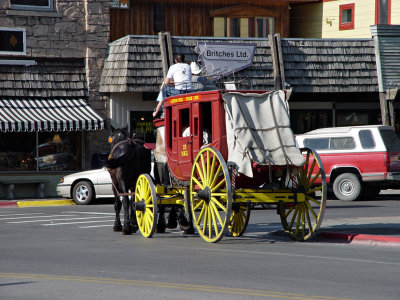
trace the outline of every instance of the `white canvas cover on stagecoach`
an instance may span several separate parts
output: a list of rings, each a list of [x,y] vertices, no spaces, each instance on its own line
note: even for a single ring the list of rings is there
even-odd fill
[[[290,126],[289,110],[284,91],[280,90],[261,94],[232,92],[226,93],[223,96],[226,118],[226,125],[228,148],[228,163],[233,163],[238,166],[238,171],[246,176],[253,177],[253,173],[251,163],[254,161],[261,165],[280,166],[287,165],[302,166],[305,162],[304,158],[300,151],[296,146],[295,139]]]

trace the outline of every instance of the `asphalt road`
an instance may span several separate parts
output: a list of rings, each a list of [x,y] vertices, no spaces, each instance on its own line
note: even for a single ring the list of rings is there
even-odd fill
[[[292,241],[282,233],[279,217],[274,210],[254,210],[246,234],[241,238],[226,237],[216,244],[205,243],[198,235],[184,237],[179,229],[170,230],[165,234],[156,234],[149,240],[137,233],[131,236],[125,236],[112,231],[113,217],[113,208],[111,204],[102,205],[17,208],[0,208],[0,299],[116,299],[120,298],[137,299],[350,299],[399,299],[400,257],[400,247],[338,243],[321,239],[301,243]],[[328,201],[322,230],[363,230],[369,234],[383,228],[392,228],[392,234],[399,234],[400,201],[393,196],[383,196],[380,200],[348,203],[337,201]],[[385,217],[387,223],[380,223]]]

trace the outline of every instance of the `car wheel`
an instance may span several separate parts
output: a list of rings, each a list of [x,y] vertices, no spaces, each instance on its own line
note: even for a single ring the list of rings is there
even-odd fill
[[[339,200],[348,201],[353,201],[358,200],[361,195],[362,191],[362,186],[358,177],[358,176],[352,173],[345,173],[338,176],[334,181],[333,186],[333,190],[335,195]]]
[[[87,205],[93,200],[94,196],[94,191],[92,186],[90,182],[86,181],[78,181],[80,182],[76,183],[73,189],[72,196],[74,202],[78,205]]]

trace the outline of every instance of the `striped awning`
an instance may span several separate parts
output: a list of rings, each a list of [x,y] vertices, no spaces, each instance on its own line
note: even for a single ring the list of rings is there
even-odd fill
[[[5,132],[9,131],[13,132],[32,131],[62,131],[85,130],[99,130],[104,129],[104,121],[101,116],[94,111],[83,99],[40,99],[34,98],[14,99],[0,98],[0,132]]]

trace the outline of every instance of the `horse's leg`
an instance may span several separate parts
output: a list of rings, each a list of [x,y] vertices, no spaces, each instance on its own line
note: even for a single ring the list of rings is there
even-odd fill
[[[164,214],[165,210],[166,209],[162,206],[160,206],[158,211],[159,215],[158,221],[157,224],[156,232],[159,233],[165,233],[166,225]]]
[[[178,222],[180,226],[181,229],[184,230],[188,229],[190,224],[186,217],[185,218],[184,209],[182,207],[178,207],[180,208],[177,208],[177,216]]]
[[[134,193],[132,197],[129,201],[130,201],[130,221],[131,229],[132,233],[134,233],[139,229],[136,217],[136,215],[135,210],[136,212],[134,201]]]
[[[124,208],[124,222],[122,232],[123,235],[130,235],[132,232],[130,224],[130,211],[129,207],[130,201],[127,196],[123,196],[122,201],[122,205]]]
[[[122,227],[120,219],[120,213],[122,205],[120,200],[118,196],[118,193],[114,187],[113,185],[112,189],[114,194],[114,202],[115,218],[114,227],[113,225],[113,230],[117,232],[121,232],[122,231]]]
[[[167,228],[172,229],[176,228],[178,224],[177,222],[177,218],[176,209],[175,207],[171,207],[171,209],[168,217]]]

